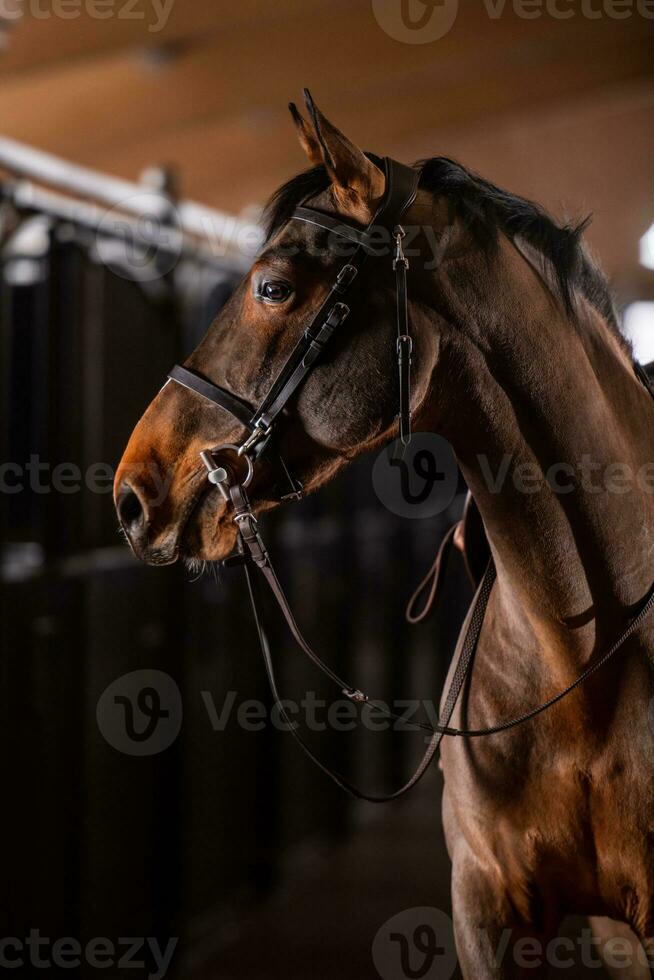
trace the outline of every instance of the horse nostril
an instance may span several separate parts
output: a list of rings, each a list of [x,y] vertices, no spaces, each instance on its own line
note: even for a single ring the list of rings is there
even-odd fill
[[[126,529],[131,528],[142,522],[144,518],[144,512],[143,507],[139,498],[135,491],[130,487],[125,485],[121,491],[117,506],[121,521]]]

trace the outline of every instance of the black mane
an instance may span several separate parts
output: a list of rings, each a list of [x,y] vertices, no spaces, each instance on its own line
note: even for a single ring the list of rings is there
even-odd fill
[[[463,222],[480,246],[489,254],[495,249],[500,230],[510,238],[519,236],[536,249],[549,261],[554,271],[562,298],[568,310],[573,311],[572,298],[576,288],[598,310],[626,346],[627,342],[620,331],[612,297],[606,280],[582,246],[581,239],[590,218],[575,224],[559,225],[537,204],[500,188],[454,161],[443,156],[420,161],[415,165],[421,172],[419,187],[448,200],[453,214]],[[287,223],[293,211],[305,198],[317,195],[329,187],[329,179],[325,167],[320,165],[296,175],[276,191],[267,205],[264,218],[267,239],[271,238]]]

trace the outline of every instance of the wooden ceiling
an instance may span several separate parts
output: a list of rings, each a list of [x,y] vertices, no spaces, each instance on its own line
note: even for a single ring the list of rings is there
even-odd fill
[[[305,165],[285,107],[307,85],[328,115],[363,146],[407,160],[438,154],[454,156],[498,182],[540,200],[558,214],[596,212],[591,241],[610,273],[622,274],[636,263],[638,238],[654,218],[654,23],[633,10],[623,19],[584,16],[578,3],[559,0],[558,9],[572,10],[573,17],[520,18],[507,0],[501,17],[490,17],[482,0],[462,0],[454,26],[444,38],[429,44],[407,44],[387,36],[374,17],[372,0],[174,0],[165,28],[155,31],[161,2],[115,0],[111,18],[92,18],[93,0],[68,0],[71,19],[42,15],[48,3],[24,0],[25,16],[13,24],[0,59],[0,132],[84,165],[134,180],[151,163],[175,164],[184,195],[235,213],[263,201],[278,184]],[[601,12],[605,0],[590,0],[590,8]]]

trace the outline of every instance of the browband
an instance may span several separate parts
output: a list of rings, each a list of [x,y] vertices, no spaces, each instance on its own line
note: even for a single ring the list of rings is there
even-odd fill
[[[329,231],[356,244],[370,248],[372,243],[368,232],[360,230],[329,215],[304,207],[297,207],[290,218],[311,224]]]
[[[372,251],[383,243],[374,240],[371,230],[379,228],[384,228],[391,232],[415,200],[418,187],[419,173],[416,169],[386,158],[382,160],[370,154],[374,163],[385,171],[386,185],[384,197],[378,210],[369,225],[363,230],[329,214],[304,206],[298,206],[290,217],[322,228],[363,247],[366,251]]]

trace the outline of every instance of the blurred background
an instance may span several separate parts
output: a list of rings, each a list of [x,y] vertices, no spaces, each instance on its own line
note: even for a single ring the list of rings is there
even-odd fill
[[[428,905],[449,913],[449,867],[440,827],[440,777],[436,766],[408,801],[382,808],[352,803],[310,766],[287,735],[267,723],[255,733],[237,724],[237,707],[255,698],[271,707],[241,578],[237,572],[196,578],[183,568],[140,567],[118,535],[109,480],[132,428],[171,367],[194,347],[256,252],[260,207],[279,184],[306,165],[286,109],[306,84],[329,117],[362,147],[409,162],[432,155],[452,156],[497,183],[541,202],[559,218],[595,215],[587,239],[609,276],[641,361],[654,360],[654,8],[596,0],[529,5],[417,0],[128,0],[5,0],[0,6],[0,411],[2,418],[2,739],[5,779],[2,929],[8,937],[90,940],[148,936],[164,947],[177,936],[168,975],[191,980],[378,977],[374,938],[399,911]],[[417,520],[393,514],[373,491],[372,460],[363,460],[323,492],[266,518],[266,535],[305,631],[337,669],[379,698],[437,698],[470,592],[463,569],[453,560],[438,615],[412,629],[402,619],[406,599],[428,567],[444,531],[461,512],[462,494],[443,512]],[[168,747],[144,756],[125,751],[98,721],[98,704],[110,684],[137,670],[164,671],[179,691],[181,729]],[[420,734],[337,730],[308,736],[318,753],[372,790],[394,789],[424,749]],[[325,699],[332,693],[297,655],[272,609],[268,611],[284,694],[298,702],[308,690]],[[146,976],[156,968],[120,963],[115,955],[109,976]],[[96,976],[97,968],[84,957],[64,975]],[[232,694],[235,706],[222,732],[215,717]]]

